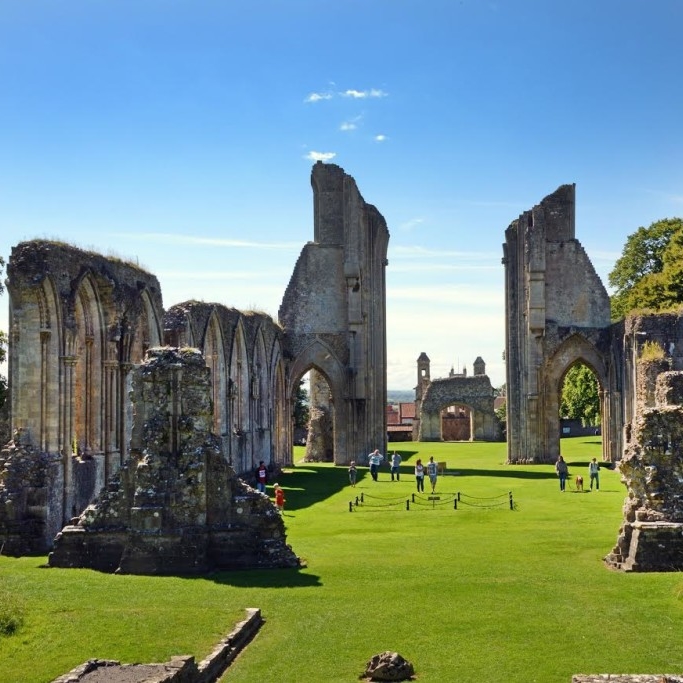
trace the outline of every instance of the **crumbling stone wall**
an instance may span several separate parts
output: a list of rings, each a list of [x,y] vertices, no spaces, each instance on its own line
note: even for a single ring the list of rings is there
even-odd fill
[[[22,243],[13,248],[7,267],[7,289],[10,296],[8,374],[11,432],[21,431],[23,444],[37,454],[48,454],[50,462],[60,459],[61,476],[48,478],[62,490],[49,492],[54,504],[47,508],[50,519],[45,520],[45,530],[58,529],[84,506],[127,457],[127,445],[130,435],[130,419],[126,399],[132,366],[141,360],[146,348],[161,341],[161,296],[157,279],[135,265],[89,252],[58,242],[37,240]],[[18,451],[11,451],[9,458],[22,457]]]
[[[134,412],[134,427],[131,442],[131,459],[119,471],[96,502],[87,508],[74,524],[65,527],[57,537],[49,561],[52,567],[87,567],[103,571],[140,574],[175,574],[202,573],[215,569],[242,569],[258,567],[296,567],[300,563],[285,541],[284,527],[280,514],[267,496],[255,491],[241,480],[227,463],[221,449],[221,440],[211,432],[213,421],[210,371],[198,349],[165,348],[150,349],[144,363],[134,371],[132,401]]]
[[[559,398],[564,375],[574,363],[583,362],[594,371],[602,391],[602,411],[603,459],[617,460],[620,446],[620,371],[613,356],[609,297],[590,260],[575,235],[575,185],[563,185],[508,226],[504,248],[506,295],[506,355],[508,463],[553,463],[559,454]]]
[[[292,443],[291,428],[291,407],[287,395],[287,372],[282,345],[282,328],[266,314],[252,311],[241,311],[215,303],[189,301],[172,306],[164,315],[164,336],[168,345],[195,347],[201,350],[211,371],[213,410],[213,431],[221,438],[223,451],[229,463],[240,474],[251,473],[259,461],[280,466],[291,464]]]
[[[312,368],[323,374],[328,382],[333,404],[334,461],[341,465],[360,458],[386,442],[386,296],[385,273],[389,233],[384,219],[375,207],[366,203],[358,190],[355,181],[338,166],[319,162],[313,167],[311,179],[314,193],[314,241],[305,245],[299,257],[279,310],[279,320],[284,330],[284,348],[291,361],[288,399],[293,402],[298,380]]]
[[[629,440],[622,459],[618,466],[628,492],[623,508],[624,521],[619,531],[617,542],[611,553],[605,558],[608,565],[626,571],[679,571],[683,569],[683,370],[671,371],[672,357],[666,357],[659,359],[639,359],[636,368],[636,413],[629,426]],[[666,330],[669,316],[663,316],[661,329]]]

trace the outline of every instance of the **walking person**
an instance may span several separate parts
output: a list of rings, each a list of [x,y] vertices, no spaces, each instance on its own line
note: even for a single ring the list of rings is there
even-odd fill
[[[417,459],[415,466],[415,475],[417,488],[417,492],[424,492],[424,483],[425,469],[422,463],[421,459]]]
[[[433,456],[431,456],[428,464],[427,465],[427,474],[428,474],[432,490],[432,494],[435,493],[435,489],[437,480],[437,464],[434,460]]]
[[[599,465],[595,456],[589,464],[590,486],[590,490],[593,490],[593,485],[595,482],[596,490],[599,490]]]
[[[376,482],[378,481],[378,470],[383,458],[378,449],[376,449],[367,457],[369,458],[370,472],[373,480]]]
[[[256,469],[257,490],[262,493],[266,493],[267,473],[267,469],[262,459]]]
[[[357,474],[357,470],[356,466],[355,461],[351,461],[349,465],[348,471],[349,481],[352,487],[356,487]]]
[[[560,455],[555,465],[555,468],[559,478],[560,487],[560,491],[564,493],[565,489],[566,481],[568,477],[568,467],[562,456]]]
[[[402,458],[395,450],[391,457],[391,480],[394,481],[394,475],[397,481],[401,480],[400,479],[400,466]]]

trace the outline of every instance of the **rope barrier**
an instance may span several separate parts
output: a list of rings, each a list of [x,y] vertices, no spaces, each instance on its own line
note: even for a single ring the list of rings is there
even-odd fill
[[[509,510],[516,510],[516,505],[511,491],[491,497],[480,497],[467,495],[458,491],[454,493],[448,492],[428,495],[412,493],[408,499],[403,496],[376,496],[362,493],[349,503],[349,512],[353,512],[355,508],[375,509],[398,508],[403,506],[404,502],[406,511],[410,511],[411,504],[417,508],[430,508],[434,509],[448,505],[452,505],[454,510],[458,510],[458,503],[476,509],[492,509],[509,505]],[[497,502],[482,502],[484,501],[499,501]]]

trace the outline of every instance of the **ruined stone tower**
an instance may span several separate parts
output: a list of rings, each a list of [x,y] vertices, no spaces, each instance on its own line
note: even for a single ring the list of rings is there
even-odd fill
[[[610,410],[611,388],[619,380],[613,375],[610,385],[611,349],[610,304],[608,295],[583,248],[575,236],[575,185],[563,185],[532,209],[525,212],[507,228],[504,249],[506,296],[506,361],[508,462],[553,463],[559,455],[559,406],[562,383],[567,370],[577,362],[583,362],[594,371],[600,386],[602,402],[604,459],[617,459],[616,412]]]
[[[314,241],[305,245],[299,257],[279,311],[279,320],[284,330],[284,346],[290,359],[290,400],[294,395],[299,379],[312,368],[325,379],[329,388],[333,430],[333,457],[335,463],[341,464],[360,459],[375,448],[384,448],[386,441],[386,294],[385,273],[389,234],[385,220],[375,207],[364,201],[353,179],[338,166],[319,162],[313,167],[311,179],[314,195]]]

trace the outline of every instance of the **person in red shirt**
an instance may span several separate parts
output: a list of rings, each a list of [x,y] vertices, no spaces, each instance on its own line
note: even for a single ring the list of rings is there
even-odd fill
[[[274,488],[275,500],[276,505],[280,513],[283,513],[285,500],[284,493],[283,489],[276,483],[273,488]]]

